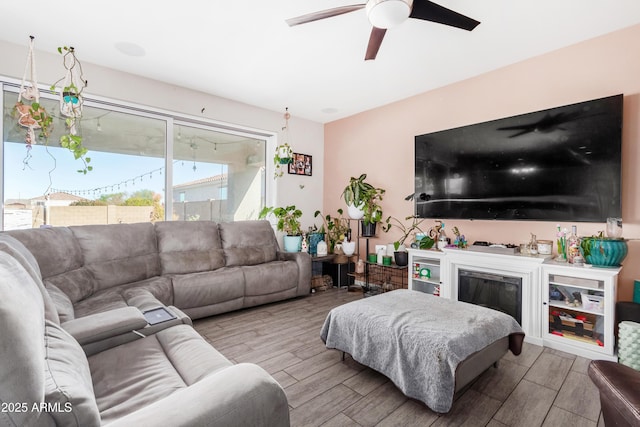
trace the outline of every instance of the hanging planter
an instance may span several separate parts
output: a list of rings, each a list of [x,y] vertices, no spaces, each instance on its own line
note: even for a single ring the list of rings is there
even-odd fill
[[[291,116],[287,107],[284,115],[285,121],[285,126],[281,129],[283,130],[282,137],[284,142],[278,146],[276,148],[273,160],[275,166],[274,179],[276,179],[283,176],[289,164],[293,162],[293,150],[289,144],[290,138],[289,126],[288,122]]]
[[[285,144],[278,146],[276,154],[274,157],[274,161],[277,161],[281,165],[287,165],[292,163],[293,157],[293,151],[289,145],[289,144],[285,143]]]
[[[30,157],[30,150],[33,144],[37,144],[38,139],[35,131],[39,129],[39,137],[46,142],[52,131],[52,127],[53,119],[40,104],[40,93],[37,84],[34,50],[34,37],[30,35],[29,49],[25,69],[18,96],[18,99],[13,109],[13,117],[17,120],[18,124],[26,129],[25,141],[27,148],[27,155],[24,161],[26,165]]]
[[[78,134],[77,126],[78,122],[82,115],[83,101],[82,93],[87,84],[87,80],[84,79],[81,62],[76,58],[74,47],[58,47],[58,52],[63,55],[63,64],[66,70],[65,76],[60,79],[53,84],[50,89],[55,92],[57,84],[63,83],[59,91],[59,99],[60,113],[66,117],[65,122],[67,133],[60,136],[60,145],[72,152],[76,160],[80,159],[84,164],[84,168],[77,171],[85,174],[93,169],[90,165],[91,158],[86,156],[88,150],[83,145],[83,141],[82,136]]]

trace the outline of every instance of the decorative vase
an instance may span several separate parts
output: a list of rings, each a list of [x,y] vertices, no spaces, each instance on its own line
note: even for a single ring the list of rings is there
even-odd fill
[[[586,263],[596,266],[611,267],[618,267],[627,255],[628,249],[627,242],[623,239],[595,238],[583,238],[580,249]]]
[[[328,253],[328,248],[326,242],[323,240],[317,243],[317,255],[320,256],[326,256]]]
[[[366,237],[373,237],[375,236],[376,228],[376,223],[365,223],[364,221],[360,221],[361,227],[361,236]]]
[[[312,255],[316,255],[317,253],[317,246],[319,242],[324,240],[326,234],[322,233],[318,233],[314,232],[315,233],[309,233],[308,238],[308,242],[309,254]]]
[[[344,241],[342,244],[342,248],[344,255],[350,256],[354,254],[355,253],[355,249],[356,243],[355,241],[347,242],[349,241]]]
[[[362,208],[364,205],[362,202],[359,206],[355,206],[351,204],[347,205],[347,212],[350,218],[356,220],[363,218],[364,214],[364,210],[363,212]]]
[[[395,250],[394,255],[395,262],[397,266],[404,266],[408,265],[408,252],[404,251],[396,251]]]
[[[293,236],[285,235],[283,238],[284,244],[284,248],[285,252],[300,252],[301,248],[302,236]]]

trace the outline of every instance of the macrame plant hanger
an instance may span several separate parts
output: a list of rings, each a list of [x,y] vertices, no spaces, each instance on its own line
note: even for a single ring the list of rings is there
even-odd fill
[[[87,81],[84,78],[81,62],[76,57],[74,47],[57,48],[61,54],[64,51],[63,57],[63,64],[66,70],[65,76],[55,82],[52,86],[54,87],[62,82],[60,93],[59,102],[60,113],[67,118],[66,122],[70,135],[77,135],[76,120],[82,117],[83,99],[82,92],[87,85]]]
[[[47,112],[39,105],[40,93],[37,84],[34,49],[34,37],[30,35],[30,41],[26,64],[15,109],[19,125],[27,129],[25,140],[28,152],[33,144],[38,142],[35,135],[35,130],[42,128],[41,121],[45,119]],[[48,136],[48,129],[43,129],[44,137]],[[24,163],[26,163],[31,155],[28,153]],[[31,102],[24,104],[23,99]],[[29,76],[29,81],[26,77]]]

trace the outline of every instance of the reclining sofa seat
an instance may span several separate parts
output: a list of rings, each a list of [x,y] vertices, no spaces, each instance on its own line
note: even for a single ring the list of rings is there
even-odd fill
[[[37,261],[21,243],[7,235],[0,236],[0,316],[0,403],[14,406],[9,410],[0,412],[0,425],[19,426],[36,426],[161,425],[183,426],[234,425],[260,425],[289,426],[288,404],[283,390],[264,370],[253,364],[233,365],[212,347],[188,325],[173,326],[150,336],[100,352],[87,358],[78,342],[60,326],[54,304],[40,279]]]
[[[311,267],[308,255],[279,252],[274,232],[268,221],[243,221],[230,223],[170,221],[170,222],[59,227],[4,232],[21,241],[37,259],[44,283],[56,306],[62,324],[74,319],[129,306],[135,306],[143,310],[161,305],[174,305],[194,319],[228,311],[309,294]]]

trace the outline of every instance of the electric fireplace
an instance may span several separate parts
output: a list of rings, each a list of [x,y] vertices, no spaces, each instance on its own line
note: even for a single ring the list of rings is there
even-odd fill
[[[460,269],[458,272],[458,300],[474,304],[483,306],[506,313],[514,317],[519,324],[522,325],[522,278],[469,270]]]

